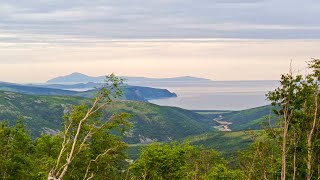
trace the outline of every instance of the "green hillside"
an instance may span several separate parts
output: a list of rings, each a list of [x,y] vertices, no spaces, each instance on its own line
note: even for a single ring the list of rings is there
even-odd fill
[[[230,126],[230,128],[234,131],[238,131],[251,129],[255,130],[262,129],[265,123],[268,123],[270,115],[273,116],[272,107],[273,106],[263,106],[261,107],[253,108],[251,109],[233,112],[227,113],[222,115],[225,121],[232,122]]]
[[[128,137],[125,137],[125,140],[130,143],[148,143],[152,141],[166,141],[173,140],[210,131],[211,128],[206,125],[211,120],[196,113],[178,108],[170,107],[164,107],[144,102],[126,101],[115,101],[112,106],[106,107],[106,114],[110,115],[117,112],[127,112],[133,115],[130,121],[135,127],[128,133]],[[30,130],[33,137],[38,136],[43,132],[53,133],[61,128],[63,112],[68,110],[71,105],[79,104],[88,100],[80,97],[60,96],[41,96],[27,95],[10,92],[6,92],[0,91],[0,120],[7,120],[11,124],[20,117],[24,118],[26,124]]]
[[[49,130],[57,130],[61,128],[62,117],[65,110],[73,104],[78,104],[85,99],[78,97],[56,96],[37,96],[20,94],[12,92],[6,92],[0,91],[0,120],[7,120],[10,124],[14,124],[15,120],[23,118],[33,137],[38,136],[42,133],[46,131],[46,127]]]
[[[119,101],[110,107],[107,107],[108,111],[112,113],[117,112],[126,112],[134,115],[131,118],[135,128],[130,132],[133,138],[128,137],[124,138],[131,143],[137,143],[150,142],[150,140],[161,141],[168,141],[183,138],[190,135],[200,134],[206,132],[211,131],[211,127],[207,125],[211,120],[203,116],[193,112],[179,108],[174,107],[170,107],[160,106],[148,103],[139,102],[131,101]]]
[[[233,124],[228,125],[229,127],[232,131],[253,130],[258,130],[264,128],[267,124],[268,126],[269,120],[273,125],[275,118],[275,116],[272,111],[273,107],[270,105],[266,106],[258,107],[255,108],[238,111],[226,111],[208,110],[198,111],[200,110],[192,111],[212,119],[214,120],[218,120],[227,122],[231,122]]]
[[[252,140],[250,136],[243,131],[238,131],[236,132],[211,132],[199,135],[193,136],[186,138],[191,144],[196,145],[202,145],[206,147],[213,148],[223,153],[229,154],[230,153],[234,153],[245,148],[252,143]]]
[[[232,158],[231,155],[233,155],[239,151],[245,149],[253,142],[252,139],[249,134],[248,135],[245,131],[229,132],[225,132],[211,131],[206,133],[198,135],[190,136],[177,140],[181,142],[182,142],[186,141],[191,143],[193,145],[199,146],[203,146],[207,148],[212,148],[218,151],[225,157],[229,159]],[[138,158],[137,154],[138,155],[142,148],[146,147],[146,144],[130,144],[127,152],[129,156],[130,157],[134,159]]]
[[[115,101],[111,106],[107,106],[105,110],[106,117],[118,112],[126,112],[132,114],[130,121],[134,126],[132,130],[126,134],[125,141],[131,144],[129,154],[134,158],[137,154],[139,149],[150,142],[155,141],[188,140],[195,145],[203,145],[207,147],[212,147],[225,154],[235,153],[238,150],[245,148],[252,142],[249,136],[245,134],[242,130],[249,129],[259,129],[261,123],[265,121],[265,116],[270,114],[271,107],[267,106],[241,111],[234,112],[226,111],[191,111],[173,107],[167,107],[155,105],[150,103],[133,101]],[[23,118],[32,136],[36,137],[43,133],[55,133],[59,131],[62,126],[62,115],[73,105],[89,102],[87,98],[68,96],[43,96],[27,95],[11,92],[6,92],[0,91],[0,120],[6,120],[12,125],[19,117]],[[218,132],[211,127],[217,125],[212,119],[222,115],[225,120],[233,123],[230,127],[233,132]]]

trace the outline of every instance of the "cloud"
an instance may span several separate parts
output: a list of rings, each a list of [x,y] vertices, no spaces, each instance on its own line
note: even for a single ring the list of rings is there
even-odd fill
[[[56,42],[65,43],[69,39],[72,44],[77,38],[81,43],[83,38],[100,39],[129,39],[168,38],[237,38],[266,39],[320,39],[320,18],[314,18],[320,16],[319,6],[320,2],[313,0],[284,0],[280,1],[272,0],[201,0],[197,1],[187,0],[120,0],[114,1],[94,0],[90,1],[84,0],[48,0],[38,1],[34,0],[24,1],[14,0],[0,3],[0,38],[8,42],[51,42],[54,36]],[[16,34],[16,37],[7,37],[8,34]],[[31,35],[31,40],[23,35]]]

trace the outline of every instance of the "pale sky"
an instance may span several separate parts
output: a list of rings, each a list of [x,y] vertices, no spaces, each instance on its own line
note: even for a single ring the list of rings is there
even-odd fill
[[[95,76],[113,73],[123,76],[172,77],[189,75],[217,80],[262,80],[279,79],[280,74],[288,71],[291,59],[296,70],[305,71],[305,61],[315,58],[320,58],[320,17],[320,0],[201,0],[197,1],[187,0],[119,0],[115,1],[101,0],[48,0],[38,1],[34,0],[24,1],[15,0],[5,1],[0,1],[0,81],[15,82],[44,82],[53,77],[79,72]]]

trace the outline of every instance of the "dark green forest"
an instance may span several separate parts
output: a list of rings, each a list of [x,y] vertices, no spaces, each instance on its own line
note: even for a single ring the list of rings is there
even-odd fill
[[[266,95],[273,105],[237,112],[196,112],[184,110],[179,108],[163,107],[142,102],[117,100],[123,95],[123,80],[113,75],[107,77],[104,87],[96,93],[94,98],[87,98],[60,96],[39,96],[25,95],[9,92],[1,92],[0,153],[0,175],[1,179],[125,179],[190,179],[195,180],[208,179],[212,180],[249,179],[308,179],[320,179],[320,137],[319,106],[320,60],[313,59],[308,62],[310,72],[304,75],[294,74],[292,70],[281,76],[279,87]],[[221,114],[233,123],[234,132],[218,132],[212,127],[216,125],[211,119]],[[141,143],[148,140],[153,143]],[[45,130],[41,127],[51,127]]]

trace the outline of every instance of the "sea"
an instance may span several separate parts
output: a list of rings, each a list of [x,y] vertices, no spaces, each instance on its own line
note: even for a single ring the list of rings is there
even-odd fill
[[[243,110],[266,105],[270,104],[266,97],[267,93],[276,89],[279,85],[279,81],[213,81],[211,82],[178,83],[166,84],[162,83],[158,84],[152,84],[152,87],[166,89],[177,94],[177,97],[171,98],[157,99],[149,100],[149,102],[159,105],[166,106],[171,106],[178,107],[190,110]]]

